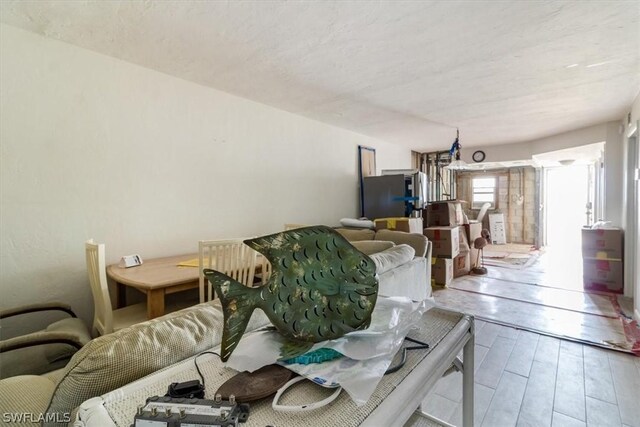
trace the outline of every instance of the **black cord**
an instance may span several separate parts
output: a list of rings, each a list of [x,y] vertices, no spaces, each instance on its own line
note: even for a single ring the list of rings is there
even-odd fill
[[[384,375],[387,375],[393,373],[397,371],[403,367],[406,361],[407,352],[407,348],[403,346],[402,351],[402,357],[400,362],[395,366],[389,368],[385,371]]]
[[[222,357],[217,353],[213,351],[205,351],[195,356],[194,361],[195,366],[198,373],[201,379],[203,388],[205,388],[205,382],[204,377],[201,372],[197,362],[198,357],[199,357],[205,354],[212,354],[217,356],[220,358]]]
[[[409,347],[406,348],[411,349],[422,349],[429,348],[429,344],[413,338],[407,336],[406,335],[405,340],[415,343],[420,345],[419,346]]]
[[[401,361],[395,366],[388,368],[384,375],[390,374],[395,372],[402,368],[405,365],[407,356],[407,351],[412,350],[425,349],[429,348],[429,344],[423,342],[406,336],[405,339],[406,340],[420,345],[414,346],[408,346],[402,348],[402,352]]]

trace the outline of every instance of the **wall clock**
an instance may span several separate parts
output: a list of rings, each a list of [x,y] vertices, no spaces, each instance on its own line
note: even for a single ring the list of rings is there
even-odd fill
[[[475,162],[481,162],[485,160],[485,153],[482,151],[478,150],[473,153],[472,158]]]

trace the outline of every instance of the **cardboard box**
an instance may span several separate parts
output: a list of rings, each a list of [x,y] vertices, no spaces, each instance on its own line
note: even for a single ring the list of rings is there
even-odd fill
[[[398,218],[386,218],[378,219],[374,220],[375,228],[376,231],[386,229],[397,231],[402,231],[411,233],[422,234],[422,228],[423,222],[421,218],[396,217]]]
[[[623,233],[621,229],[582,229],[582,252],[583,258],[613,259],[618,260],[623,260]]]
[[[618,293],[623,293],[623,275],[624,270],[622,261],[616,260],[612,260],[592,259],[583,259],[583,277],[584,289],[596,291]]]
[[[470,252],[466,252],[458,255],[453,261],[453,274],[454,278],[455,278],[469,274],[471,269],[470,262]]]
[[[444,201],[442,202],[433,202],[427,206],[427,207],[423,212],[423,217],[426,217],[426,227],[439,226],[456,226],[463,223],[463,210],[460,202],[456,201]]]
[[[445,258],[454,259],[460,252],[460,243],[459,239],[460,233],[458,226],[441,226],[437,227],[429,227],[424,229],[424,234],[432,243],[432,257]]]
[[[432,258],[431,275],[432,286],[448,286],[454,278],[453,259],[438,258]]]

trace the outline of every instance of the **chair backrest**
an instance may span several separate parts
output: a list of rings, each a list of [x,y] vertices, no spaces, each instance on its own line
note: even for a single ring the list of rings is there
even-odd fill
[[[265,284],[270,275],[271,275],[272,269],[271,263],[269,261],[266,257],[262,255],[258,255],[257,258],[258,265],[260,266],[260,283],[261,285]]]
[[[94,302],[94,318],[92,332],[95,335],[103,335],[113,332],[113,316],[107,281],[105,258],[105,245],[96,243],[90,238],[85,244],[87,270]]]
[[[205,277],[203,271],[206,268],[210,268],[225,274],[237,281],[247,286],[252,286],[255,274],[257,252],[252,249],[243,243],[244,238],[239,239],[217,240],[205,240],[199,242],[199,273],[200,301],[203,302],[214,299],[214,295],[212,286]]]

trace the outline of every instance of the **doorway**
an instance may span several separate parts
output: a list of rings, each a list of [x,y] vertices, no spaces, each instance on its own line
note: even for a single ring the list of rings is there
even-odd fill
[[[581,229],[584,225],[590,225],[592,219],[593,193],[593,184],[589,165],[579,164],[545,169],[546,198],[545,205],[547,209],[545,229],[546,233],[545,239],[547,246],[560,247],[567,249],[580,249]]]
[[[640,267],[637,262],[640,257],[640,147],[638,127],[638,123],[636,123],[633,129],[628,133],[627,164],[627,186],[625,230],[625,295],[634,298],[634,317],[640,322]]]
[[[565,289],[579,290],[583,289],[582,276],[581,231],[583,226],[592,224],[593,218],[593,209],[595,194],[595,169],[593,165],[584,163],[544,168],[544,201],[545,211],[544,236],[548,273],[553,277],[557,277]]]

